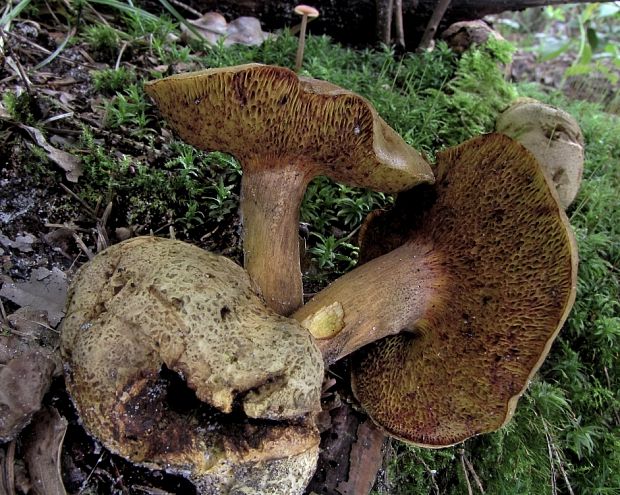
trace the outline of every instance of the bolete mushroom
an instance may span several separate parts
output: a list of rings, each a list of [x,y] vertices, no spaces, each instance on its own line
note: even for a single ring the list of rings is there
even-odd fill
[[[318,326],[325,337],[333,329],[335,335],[317,341],[328,363],[377,340],[353,356],[352,390],[372,419],[391,435],[418,445],[435,447],[455,444],[473,435],[497,429],[509,420],[523,391],[548,352],[574,301],[577,269],[577,252],[572,232],[555,193],[535,158],[521,145],[500,133],[479,137],[438,154],[436,187],[424,186],[426,193],[415,192],[413,204],[404,199],[412,194],[400,195],[395,210],[385,215],[372,215],[361,238],[363,255],[369,261],[335,281],[293,315],[309,327]],[[431,205],[421,212],[421,197],[425,196]],[[341,322],[337,316],[333,308],[340,308]]]
[[[110,450],[136,463],[188,476],[204,494],[247,493],[301,494],[317,463],[319,437],[312,416],[319,411],[323,366],[321,356],[308,332],[293,320],[278,315],[264,305],[252,290],[251,282],[244,270],[229,260],[182,242],[141,236],[110,247],[80,269],[71,287],[61,337],[67,387],[86,429]]]
[[[576,119],[564,110],[543,103],[531,98],[519,98],[506,110],[499,116],[496,122],[496,130],[509,136],[524,145],[539,161],[552,180],[564,209],[568,208],[578,193],[582,177],[584,162],[584,138]]]
[[[234,155],[241,163],[243,170],[241,185],[241,213],[244,229],[244,249],[245,267],[260,289],[267,304],[281,314],[288,315],[302,304],[302,289],[298,242],[299,208],[307,185],[313,177],[323,174],[343,183],[389,192],[403,191],[421,182],[432,182],[433,176],[427,161],[381,119],[367,100],[327,82],[298,76],[291,70],[279,67],[251,64],[178,75],[147,83],[146,90],[154,99],[165,117],[183,140],[202,149],[223,151]]]

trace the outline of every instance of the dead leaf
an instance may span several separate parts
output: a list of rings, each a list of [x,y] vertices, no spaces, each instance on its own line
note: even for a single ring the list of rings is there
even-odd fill
[[[46,151],[50,160],[51,160],[64,170],[67,180],[75,183],[83,173],[83,168],[81,162],[76,156],[56,148],[49,144],[41,132],[36,128],[22,124],[18,124],[19,127],[27,132],[36,143]]]
[[[37,242],[36,237],[31,234],[27,233],[23,234],[18,234],[15,239],[15,241],[13,241],[9,238],[0,232],[0,244],[7,248],[17,249],[25,253],[33,251],[32,246],[33,243]]]
[[[68,285],[67,279],[64,273],[55,266],[51,271],[45,268],[40,268],[33,270],[30,280],[26,282],[5,282],[0,290],[0,296],[4,297],[22,307],[27,306],[40,311],[46,311],[51,326],[56,327],[64,315],[64,306],[66,298]]]
[[[62,480],[60,457],[64,438],[67,428],[67,420],[61,416],[54,407],[46,407],[36,414],[24,437],[25,458],[28,468],[34,493],[38,495],[67,495]]]
[[[48,347],[57,347],[59,339],[59,333],[50,326],[46,311],[39,310],[26,306],[20,308],[11,314],[7,318],[12,329],[12,333],[24,339],[41,342]]]
[[[8,336],[0,335],[0,354],[7,356],[13,354],[11,347],[20,346],[16,356],[4,363],[0,370],[0,442],[13,440],[30,421],[33,414],[40,409],[42,400],[50,385],[55,367],[55,363],[40,350],[39,346],[35,346],[31,349],[23,350],[23,343],[18,341],[14,336]]]

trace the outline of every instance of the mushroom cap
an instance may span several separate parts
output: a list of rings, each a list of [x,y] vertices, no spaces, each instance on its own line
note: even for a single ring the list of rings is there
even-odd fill
[[[243,269],[227,259],[182,242],[142,236],[110,247],[80,269],[71,287],[61,337],[67,386],[87,430],[111,450],[136,463],[186,474],[194,480],[222,488],[235,483],[257,484],[263,469],[298,465],[308,479],[314,471],[308,460],[317,456],[319,436],[309,416],[319,411],[323,369],[322,358],[310,335],[294,321],[278,315],[265,307],[252,290],[251,281]],[[165,368],[179,375],[195,395],[188,407],[177,404],[168,396],[180,387],[171,387],[161,375]],[[248,474],[246,479],[239,478],[241,472]]]
[[[438,277],[445,281],[443,293],[424,316],[398,335],[389,337],[368,346],[354,356],[352,367],[352,385],[354,393],[370,416],[391,435],[420,446],[437,447],[452,445],[472,436],[498,429],[511,418],[519,398],[546,356],[574,301],[577,269],[577,251],[570,226],[553,190],[535,158],[520,144],[500,134],[479,137],[438,154],[435,192],[427,195],[433,202],[421,215],[419,209],[398,201],[395,210],[382,216],[374,215],[366,226],[361,249],[386,242],[385,250],[393,249],[399,234],[403,242],[430,246]],[[367,259],[384,254],[379,247]],[[390,238],[385,234],[391,231],[401,232]],[[408,223],[413,232],[403,227]]]
[[[530,98],[519,98],[506,110],[499,116],[496,122],[496,130],[507,135],[521,143],[538,159],[555,186],[562,206],[566,209],[574,200],[578,193],[582,178],[584,162],[584,137],[576,120],[568,112]]]
[[[319,16],[319,12],[316,8],[303,4],[299,4],[301,5],[297,5],[294,9],[294,12],[299,15],[303,15],[308,17],[312,19],[317,17]]]
[[[234,155],[245,166],[268,168],[274,163],[297,163],[308,169],[348,184],[391,192],[405,190],[421,182],[433,182],[432,172],[426,160],[380,118],[370,103],[360,96],[328,83],[309,78],[300,78],[292,71],[286,68],[256,64],[204,70],[198,72],[176,75],[147,83],[145,89],[156,102],[161,112],[184,141],[202,149],[223,151]]]

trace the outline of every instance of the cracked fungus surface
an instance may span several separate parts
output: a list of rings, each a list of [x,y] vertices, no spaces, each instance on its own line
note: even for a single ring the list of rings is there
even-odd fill
[[[323,375],[322,357],[309,333],[292,320],[280,316],[265,307],[252,290],[246,271],[231,261],[182,242],[142,236],[110,247],[81,268],[70,290],[66,316],[60,336],[68,388],[86,428],[111,450],[139,463],[178,472],[220,488],[212,493],[228,493],[235,470],[257,474],[271,465],[297,462],[307,478],[313,473],[308,460],[318,454],[318,434],[309,415],[320,410],[320,392]],[[173,404],[175,389],[160,378],[163,366],[181,376],[192,391],[197,408]],[[290,486],[283,493],[297,493]]]
[[[173,76],[146,84],[146,91],[153,97],[162,113],[184,141],[203,149],[224,151],[232,154],[243,163],[259,154],[261,166],[268,167],[275,163],[298,162],[317,169],[320,173],[350,184],[379,189],[388,192],[403,190],[419,182],[432,182],[433,176],[429,166],[419,153],[407,145],[398,134],[387,125],[365,99],[330,83],[309,78],[300,78],[291,70],[279,67],[249,64]]]
[[[444,261],[439,269],[449,282],[440,300],[417,325],[413,332],[387,338],[367,348],[356,358],[353,368],[353,384],[355,393],[372,418],[394,436],[420,445],[443,446],[457,443],[473,435],[495,430],[509,420],[519,397],[542,362],[574,301],[577,261],[574,241],[567,220],[536,161],[523,147],[505,136],[494,134],[471,140],[438,156],[437,199],[422,220],[416,239],[429,240]]]

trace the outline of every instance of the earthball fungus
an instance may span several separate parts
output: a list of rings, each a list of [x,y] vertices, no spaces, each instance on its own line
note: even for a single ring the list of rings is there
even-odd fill
[[[318,345],[329,363],[367,345],[352,357],[352,385],[355,395],[372,419],[390,435],[418,445],[436,447],[458,443],[471,436],[497,429],[510,419],[518,400],[542,362],[574,303],[577,268],[577,252],[572,232],[556,194],[536,159],[519,143],[501,134],[484,135],[437,154],[436,186],[422,186],[399,196],[394,211],[370,217],[360,235],[362,264],[319,293],[293,315],[319,337]]]
[[[181,474],[191,479],[203,494],[248,493],[300,494],[316,467],[319,438],[312,415],[319,411],[323,366],[322,357],[308,332],[293,320],[278,315],[264,306],[252,289],[251,281],[244,270],[229,260],[182,242],[141,236],[110,247],[80,269],[71,287],[61,337],[67,387],[86,429],[110,450],[138,464]]]
[[[308,182],[318,175],[325,175],[339,182],[387,192],[404,191],[419,183],[432,182],[433,176],[427,161],[382,120],[367,100],[328,82],[298,76],[287,68],[250,64],[177,75],[147,83],[146,90],[154,99],[163,115],[184,141],[202,149],[223,151],[235,155],[243,169],[240,206],[244,232],[244,264],[251,277],[257,284],[267,304],[280,314],[287,315],[302,305],[302,288],[298,241],[299,209]]]
[[[584,138],[578,123],[573,116],[563,110],[530,98],[519,98],[506,110],[499,116],[496,122],[496,130],[509,136],[523,144],[539,161],[552,180],[557,191],[560,202],[565,210],[573,202],[579,190],[582,177],[584,162]]]

